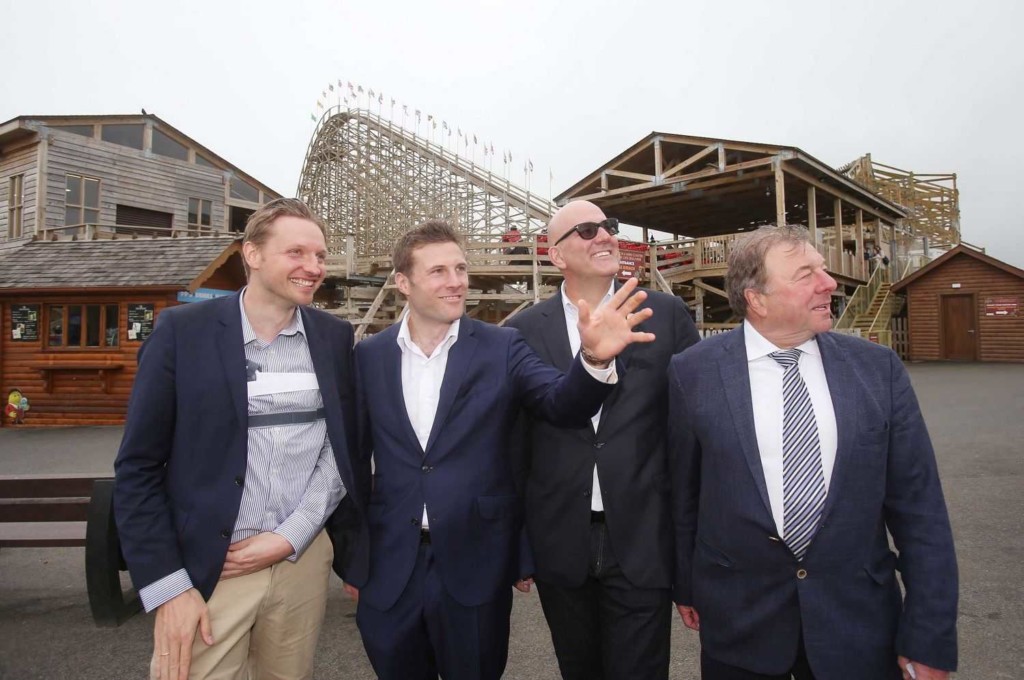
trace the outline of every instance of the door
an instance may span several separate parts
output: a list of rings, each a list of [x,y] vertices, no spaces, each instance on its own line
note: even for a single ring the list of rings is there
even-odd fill
[[[958,294],[941,296],[940,332],[942,341],[941,348],[941,358],[945,360],[958,361],[975,361],[977,357],[977,333],[976,323],[977,315],[973,294]]]

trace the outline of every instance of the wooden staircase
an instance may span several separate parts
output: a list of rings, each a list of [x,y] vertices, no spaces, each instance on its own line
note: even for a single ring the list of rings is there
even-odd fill
[[[883,281],[879,285],[867,309],[861,313],[856,314],[853,321],[852,328],[860,331],[862,336],[866,337],[873,325],[879,312],[886,303],[890,290],[892,284],[887,281]]]

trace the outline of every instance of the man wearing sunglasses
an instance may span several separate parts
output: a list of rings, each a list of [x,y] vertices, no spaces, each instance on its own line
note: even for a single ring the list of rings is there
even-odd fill
[[[654,343],[630,346],[617,358],[623,377],[588,427],[563,429],[525,415],[516,448],[519,472],[524,480],[527,536],[533,559],[523,559],[519,589],[526,592],[535,578],[563,679],[665,679],[668,672],[673,557],[666,448],[667,368],[671,357],[699,340],[696,328],[681,298],[648,290],[645,303],[655,314],[641,325],[656,335]],[[619,287],[618,221],[590,202],[577,201],[560,209],[549,222],[550,260],[563,272],[564,284],[552,298],[512,318],[508,324],[518,329],[542,359],[565,371],[581,346],[576,326],[578,303],[582,298],[592,309],[608,300]]]

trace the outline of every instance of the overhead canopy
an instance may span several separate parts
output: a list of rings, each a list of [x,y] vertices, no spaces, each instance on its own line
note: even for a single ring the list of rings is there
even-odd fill
[[[780,221],[808,224],[813,211],[818,228],[835,225],[838,206],[841,224],[852,225],[860,209],[863,221],[891,224],[906,217],[905,211],[797,148],[653,132],[555,198],[560,206],[572,200],[587,199],[599,205],[607,214],[627,223],[682,236],[699,237],[742,231],[752,227]],[[809,201],[814,200],[814,210],[808,210]],[[813,199],[808,190],[814,187]]]

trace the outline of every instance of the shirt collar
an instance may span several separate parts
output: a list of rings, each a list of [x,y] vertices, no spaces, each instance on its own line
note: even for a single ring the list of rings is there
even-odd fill
[[[560,288],[564,311],[567,317],[574,318],[578,318],[578,307],[572,302],[567,294],[564,279]],[[600,304],[604,304],[608,302],[615,293],[615,278],[609,283],[609,290],[602,299]]]
[[[244,306],[243,299],[248,286],[242,288],[242,290],[239,296],[239,303],[241,316],[243,335],[243,344],[247,344],[259,340],[247,317]],[[279,332],[278,336],[282,335],[293,336],[300,332],[305,337],[304,326],[300,310],[296,307],[294,311],[293,319],[290,324]]]
[[[461,322],[461,318],[457,319],[450,325],[445,337],[442,341],[435,349],[431,357],[427,357],[417,345],[412,340],[408,325],[409,312],[408,314],[408,307],[403,315],[397,338],[397,342],[403,354],[409,351],[419,354],[429,359],[437,355],[441,348],[449,344],[453,344],[457,341]]]
[[[782,350],[757,331],[749,321],[743,320],[745,346],[748,363],[766,357],[773,352]],[[820,350],[814,337],[796,347],[804,353],[820,356]]]

